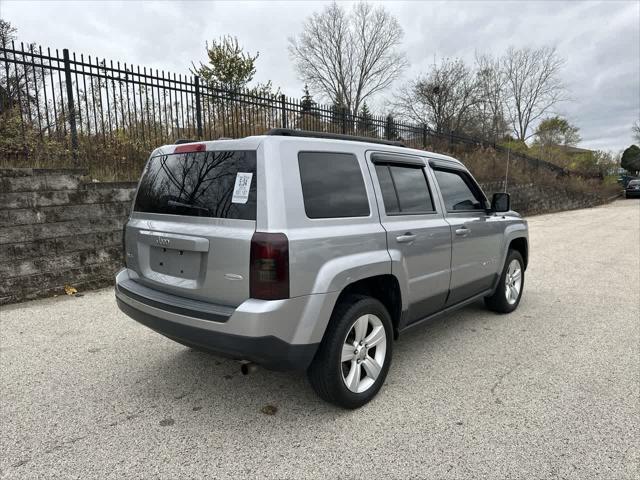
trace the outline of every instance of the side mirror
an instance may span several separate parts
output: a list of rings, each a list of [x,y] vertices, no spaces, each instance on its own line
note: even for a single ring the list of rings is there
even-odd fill
[[[510,210],[510,195],[506,193],[494,193],[492,198],[491,207],[491,211],[499,213],[506,212]]]

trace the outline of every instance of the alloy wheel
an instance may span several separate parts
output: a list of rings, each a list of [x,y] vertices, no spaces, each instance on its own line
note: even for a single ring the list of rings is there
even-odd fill
[[[346,387],[354,393],[362,393],[373,386],[383,367],[386,355],[387,340],[384,326],[380,318],[372,314],[367,314],[358,318],[349,329],[342,347],[341,364],[342,377]]]
[[[505,277],[505,293],[507,302],[511,305],[515,304],[518,299],[522,285],[522,269],[520,263],[517,259],[513,259],[509,265]]]

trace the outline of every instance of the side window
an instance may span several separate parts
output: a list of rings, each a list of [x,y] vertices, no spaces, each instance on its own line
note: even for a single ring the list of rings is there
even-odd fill
[[[370,215],[369,203],[360,166],[355,155],[351,154],[327,152],[299,152],[298,159],[306,217],[313,219],[325,218],[362,217]]]
[[[396,214],[400,213],[398,198],[389,167],[388,165],[383,165],[377,164],[375,166],[376,172],[381,189],[385,208],[387,214]]]
[[[436,169],[434,172],[441,192],[444,200],[446,211],[484,210],[484,202],[474,192],[470,179],[464,173],[448,170],[440,170]]]
[[[423,169],[419,167],[381,164],[375,165],[376,170],[383,196],[383,200],[387,214],[409,214],[430,213],[434,211],[433,203]]]

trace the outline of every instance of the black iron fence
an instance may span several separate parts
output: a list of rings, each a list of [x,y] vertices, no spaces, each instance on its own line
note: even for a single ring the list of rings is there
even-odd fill
[[[308,98],[294,98],[260,89],[225,90],[203,82],[196,76],[180,75],[73,53],[28,45],[0,45],[0,158],[14,165],[33,166],[72,166],[88,168],[96,175],[124,179],[137,177],[149,152],[158,145],[172,143],[179,138],[201,139],[234,138],[263,133],[272,128],[290,128],[348,134],[401,141],[411,147],[436,151],[451,151],[457,148],[491,147],[498,151],[507,150],[493,143],[456,134],[435,132],[423,125],[410,124],[388,116],[354,115],[342,108],[319,105]],[[529,167],[559,174],[567,173],[564,169],[548,162],[518,154],[511,154],[515,161],[522,161]]]

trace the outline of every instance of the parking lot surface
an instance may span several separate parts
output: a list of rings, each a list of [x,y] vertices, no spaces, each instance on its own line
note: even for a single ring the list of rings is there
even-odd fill
[[[112,289],[86,293],[83,297],[61,297],[2,307],[0,325],[0,477],[5,478],[344,478],[631,479],[638,479],[640,417],[640,202],[628,200],[602,207],[529,218],[531,252],[522,301],[517,312],[504,316],[485,311],[481,302],[406,333],[395,344],[393,362],[385,386],[373,402],[358,411],[342,411],[317,399],[302,374],[275,373],[262,369],[242,377],[238,363],[194,351],[174,343],[127,318],[116,307]]]

